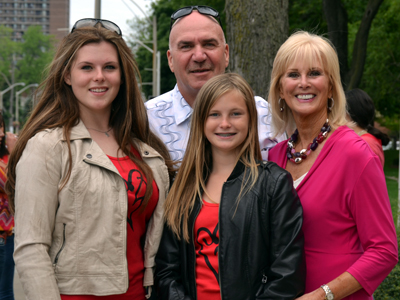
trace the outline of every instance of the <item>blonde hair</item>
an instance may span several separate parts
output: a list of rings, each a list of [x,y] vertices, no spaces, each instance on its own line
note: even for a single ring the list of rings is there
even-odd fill
[[[29,139],[39,132],[48,129],[61,127],[68,146],[69,160],[68,172],[61,183],[60,191],[70,178],[72,166],[70,139],[70,129],[79,123],[79,105],[71,87],[65,83],[65,77],[69,72],[79,49],[88,44],[106,42],[114,45],[117,51],[121,68],[121,77],[122,83],[115,99],[112,104],[112,110],[109,123],[114,129],[116,140],[119,146],[142,171],[148,182],[152,182],[154,176],[149,166],[140,159],[135,157],[130,151],[131,147],[137,148],[135,138],[149,145],[159,152],[165,160],[171,177],[173,176],[173,165],[167,149],[160,139],[155,136],[150,130],[145,107],[141,95],[137,79],[140,79],[138,67],[130,49],[126,44],[122,37],[113,31],[103,28],[99,22],[95,27],[80,28],[67,35],[61,42],[54,58],[48,69],[48,75],[39,87],[39,100],[21,132],[16,146],[10,156],[8,167],[8,178],[6,184],[6,190],[9,196],[10,208],[14,210],[14,201],[16,177],[16,166],[24,150]],[[146,206],[152,192],[152,184],[147,184],[144,203]]]
[[[258,177],[257,163],[256,160],[261,160],[261,153],[258,138],[257,119],[257,111],[253,92],[249,85],[240,75],[232,73],[228,73],[213,77],[201,88],[196,98],[193,112],[189,139],[186,151],[175,181],[166,200],[165,207],[165,212],[166,222],[179,239],[183,238],[184,240],[189,241],[189,235],[188,220],[194,206],[197,197],[202,197],[202,193],[205,189],[207,178],[212,170],[212,159],[211,146],[205,135],[204,130],[205,124],[210,110],[221,96],[231,91],[237,91],[242,95],[247,107],[249,115],[249,130],[248,135],[241,147],[237,160],[242,162],[250,172],[247,181],[242,183],[242,188],[236,202],[240,201],[241,196],[253,186]],[[250,185],[246,184],[250,181]],[[242,189],[247,186],[245,190]]]
[[[332,97],[334,100],[334,105],[331,111],[327,110],[330,122],[334,127],[346,124],[346,101],[345,96],[341,82],[338,57],[334,47],[328,39],[302,30],[291,35],[281,46],[276,55],[273,65],[268,99],[272,113],[272,121],[275,132],[275,136],[285,132],[290,134],[294,131],[296,127],[292,112],[286,104],[283,112],[280,111],[280,104],[279,104],[281,84],[281,78],[291,64],[296,61],[302,61],[311,67],[315,66],[315,62],[318,62],[328,76],[332,89]],[[327,100],[327,106],[330,101]]]

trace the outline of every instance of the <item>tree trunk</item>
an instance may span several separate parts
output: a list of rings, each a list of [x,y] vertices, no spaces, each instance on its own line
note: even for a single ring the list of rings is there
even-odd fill
[[[346,82],[346,76],[349,70],[348,63],[348,22],[347,13],[340,0],[323,0],[323,9],[325,17],[327,22],[328,30],[328,37],[335,47],[338,55],[340,67],[340,73],[343,86],[345,86]]]
[[[350,71],[346,79],[348,84],[346,88],[348,90],[356,88],[360,85],[362,77],[367,54],[367,49],[368,37],[372,22],[378,11],[381,4],[382,4],[383,0],[369,0],[358,31],[356,37],[353,48],[352,62]]]
[[[232,72],[238,73],[244,77],[252,87],[256,95],[266,98],[268,93],[270,77],[274,58],[280,46],[286,40],[288,33],[288,0],[254,0],[250,1],[236,0],[226,0],[226,22],[227,42],[230,48],[230,62],[229,67]]]
[[[372,22],[378,11],[383,0],[369,0],[354,43],[352,57],[351,67],[349,70],[348,57],[348,46],[347,13],[340,0],[323,0],[323,4],[324,14],[327,21],[329,38],[336,47],[338,53],[342,83],[345,90],[349,90],[359,87],[361,81],[367,54],[367,47],[368,37]]]

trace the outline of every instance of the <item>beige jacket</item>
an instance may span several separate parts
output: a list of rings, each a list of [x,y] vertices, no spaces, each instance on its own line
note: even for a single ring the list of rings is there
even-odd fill
[[[60,128],[40,132],[30,139],[17,165],[17,175],[15,201],[16,205],[15,224],[15,246],[14,259],[27,299],[60,299],[60,294],[86,294],[101,295],[120,294],[126,292],[129,282],[126,255],[127,225],[127,194],[124,181],[113,164],[91,137],[81,121],[71,132],[72,170],[71,177],[59,194],[62,180],[66,175],[68,168],[68,148]],[[162,157],[154,149],[140,142],[138,144],[142,158],[151,168],[159,190],[159,200],[148,226],[144,248],[145,257],[144,262],[145,267],[144,286],[153,286],[153,274],[154,260],[161,238],[163,226],[163,207],[169,186],[169,180],[167,168]]]

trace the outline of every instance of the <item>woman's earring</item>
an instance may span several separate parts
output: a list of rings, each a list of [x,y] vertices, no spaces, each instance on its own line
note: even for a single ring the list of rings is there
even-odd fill
[[[331,112],[334,106],[334,101],[333,97],[329,98],[328,99],[328,111]],[[332,101],[331,106],[329,106],[329,100],[331,100]]]
[[[284,110],[284,102],[285,104],[284,100],[281,106],[281,100],[283,99],[279,98],[278,102],[279,108],[280,106],[280,111],[283,112]]]

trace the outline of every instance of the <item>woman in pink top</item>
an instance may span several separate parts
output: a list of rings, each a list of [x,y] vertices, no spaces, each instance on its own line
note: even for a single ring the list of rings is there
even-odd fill
[[[346,91],[347,109],[348,115],[354,123],[352,129],[367,142],[373,152],[378,156],[383,168],[384,164],[384,155],[382,145],[387,145],[390,140],[389,136],[378,129],[374,127],[375,111],[374,103],[368,94],[364,91],[360,89],[353,89],[349,91]]]
[[[372,153],[367,144],[352,130],[346,126],[346,101],[340,78],[338,57],[332,45],[327,39],[305,32],[296,32],[280,47],[274,62],[269,97],[276,133],[287,132],[291,137],[286,141],[280,143],[270,150],[269,159],[290,172],[294,180],[294,184],[303,207],[304,215],[303,229],[305,237],[305,248],[307,273],[305,294],[297,299],[353,299],[373,299],[372,295],[374,291],[397,263],[398,257],[397,240],[383,172],[378,157]]]

